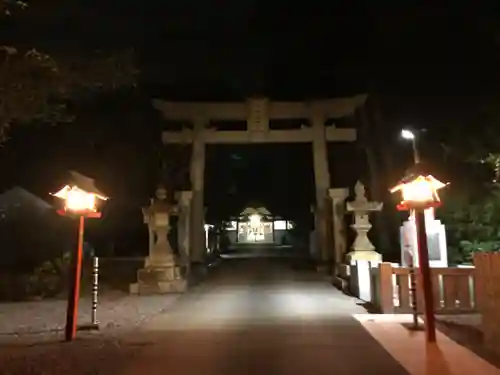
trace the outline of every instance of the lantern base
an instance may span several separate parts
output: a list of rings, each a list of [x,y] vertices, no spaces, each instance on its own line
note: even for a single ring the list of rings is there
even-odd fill
[[[102,215],[101,212],[87,211],[79,213],[74,212],[62,209],[60,209],[56,212],[61,216],[65,216],[70,217],[77,218],[82,216],[86,218],[101,218]]]
[[[183,267],[175,265],[164,267],[147,267],[138,271],[137,276],[137,283],[131,284],[129,290],[131,294],[148,295],[158,294],[181,293],[186,291],[188,287],[188,282],[183,271]]]
[[[436,208],[440,206],[441,206],[441,202],[437,201],[438,202],[426,202],[422,203],[414,202],[408,202],[404,201],[402,202],[396,206],[399,211],[421,210],[425,210],[431,208]]]
[[[347,260],[349,265],[351,266],[349,276],[349,289],[352,294],[365,301],[372,301],[372,274],[371,269],[378,267],[378,264],[382,262],[382,255],[373,250],[356,250],[358,251],[353,251],[347,254]]]
[[[382,262],[382,255],[379,253],[373,250],[353,250],[346,255],[348,263],[350,264],[351,262],[358,261],[381,262]]]

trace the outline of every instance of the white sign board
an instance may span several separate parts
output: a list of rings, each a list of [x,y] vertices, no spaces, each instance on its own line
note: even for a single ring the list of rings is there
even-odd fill
[[[438,220],[430,220],[426,222],[427,239],[430,267],[448,267],[447,248],[445,226]],[[404,222],[400,229],[401,259],[401,266],[408,267],[411,256],[413,256],[414,266],[418,266],[418,244],[415,225],[414,221],[410,220]]]

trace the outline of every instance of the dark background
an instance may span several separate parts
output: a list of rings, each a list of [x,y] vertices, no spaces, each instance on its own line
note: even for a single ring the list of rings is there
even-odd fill
[[[85,1],[69,0],[52,8],[34,4],[21,16],[21,22],[0,26],[2,37],[60,53],[79,53],[84,60],[86,50],[133,46],[141,73],[136,89],[104,94],[73,103],[77,119],[73,124],[51,127],[33,125],[16,129],[2,151],[2,188],[20,185],[43,197],[58,187],[62,173],[68,169],[76,169],[97,179],[99,185],[113,198],[107,206],[108,225],[100,224],[101,236],[137,231],[142,233],[140,205],[146,204],[162,174],[160,168],[163,159],[178,169],[172,188],[188,188],[188,150],[162,147],[159,134],[166,125],[150,104],[152,98],[175,100],[243,100],[249,96],[264,95],[274,100],[304,100],[369,93],[383,119],[376,131],[380,147],[392,149],[394,176],[411,161],[411,148],[397,139],[399,130],[406,125],[427,129],[425,139],[430,143],[477,113],[480,108],[498,89],[498,9],[494,2],[454,2],[452,6],[416,6],[395,2],[295,2],[243,1],[179,2]],[[206,176],[206,203],[213,219],[237,213],[249,202],[261,202],[273,213],[299,221],[307,215],[314,199],[312,160],[309,145],[280,145],[238,146],[208,146]],[[357,178],[367,179],[365,151],[360,144],[344,145],[330,144],[329,155],[333,187],[352,186]],[[346,119],[347,125],[359,126],[355,119]],[[389,187],[394,181],[388,180],[381,183]]]

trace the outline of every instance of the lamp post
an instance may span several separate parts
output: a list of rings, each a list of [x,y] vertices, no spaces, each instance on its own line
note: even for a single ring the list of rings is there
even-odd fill
[[[414,251],[410,248],[408,252],[408,263],[410,284],[411,302],[412,307],[413,327],[415,330],[419,328],[418,319],[418,309],[416,291],[415,259]],[[417,145],[416,137],[414,132],[408,129],[401,129],[401,137],[406,140],[410,140],[412,144],[414,164],[416,165],[420,163],[420,156],[419,151]],[[409,213],[410,219],[415,217],[415,212],[411,209]]]
[[[410,140],[412,144],[413,152],[414,164],[418,164],[421,162],[420,155],[417,145],[416,134],[412,131],[407,129],[403,129],[401,132],[401,137],[406,140]]]
[[[425,328],[427,342],[436,342],[434,307],[431,275],[429,261],[425,217],[424,210],[441,205],[437,191],[447,185],[432,177],[434,176],[424,174],[412,173],[401,181],[398,185],[390,189],[391,194],[401,190],[402,196],[402,202],[397,206],[398,210],[413,210],[415,213],[415,222],[417,234],[418,253],[419,261],[419,269],[421,277],[421,288],[423,292],[424,306]]]
[[[102,215],[97,210],[97,204],[98,200],[107,200],[108,198],[97,192],[96,188],[94,192],[84,190],[75,185],[66,185],[60,190],[52,195],[65,201],[64,208],[57,211],[60,215],[65,216],[76,217],[79,219],[78,234],[78,240],[76,252],[72,257],[72,270],[67,305],[67,311],[65,331],[65,341],[71,341],[75,338],[77,327],[77,318],[80,287],[81,270],[83,253],[84,229],[85,218],[98,218]]]

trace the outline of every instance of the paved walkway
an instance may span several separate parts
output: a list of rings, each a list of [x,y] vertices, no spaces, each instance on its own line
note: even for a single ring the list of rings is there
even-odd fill
[[[500,371],[458,344],[438,333],[438,345],[431,347],[425,345],[422,332],[411,333],[401,326],[402,321],[410,321],[410,316],[368,315],[354,300],[337,291],[311,270],[299,269],[292,259],[252,258],[248,259],[225,259],[206,282],[177,299],[167,310],[144,323],[139,329],[119,336],[109,335],[109,329],[90,334],[80,333],[77,341],[62,344],[58,341],[44,342],[28,346],[21,344],[0,346],[0,374],[107,374],[114,373],[122,375],[155,374],[197,375],[256,374],[298,375],[337,374],[361,375],[379,373],[390,375],[465,375],[473,373],[489,375],[500,375]]]
[[[460,345],[438,331],[437,336],[437,343],[426,344],[424,332],[409,332],[402,324],[410,325],[412,321],[411,315],[371,315],[363,314],[355,316],[370,334],[406,368],[411,375],[467,375],[471,374],[492,375],[500,375],[500,369],[491,364],[471,351]],[[497,362],[497,358],[490,358]]]
[[[154,318],[145,326],[146,331],[127,342],[132,345],[145,346],[139,356],[127,366],[126,374],[146,373],[151,375],[168,373],[183,374],[301,374],[367,374],[378,372],[388,375],[408,374],[363,327],[352,315],[366,312],[354,300],[338,292],[327,283],[320,280],[314,272],[293,270],[288,262],[270,259],[247,259],[243,260],[225,260],[214,276],[196,290],[180,299],[170,311]]]

